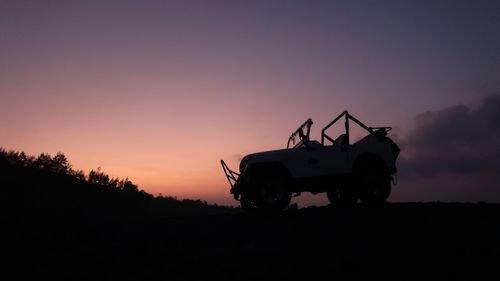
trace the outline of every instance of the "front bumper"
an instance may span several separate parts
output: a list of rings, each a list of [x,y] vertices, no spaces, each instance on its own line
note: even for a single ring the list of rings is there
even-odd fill
[[[227,165],[223,160],[221,160],[221,164],[226,177],[230,185],[230,192],[236,200],[239,200],[240,196],[240,192],[241,188],[240,189],[241,184],[240,179],[240,174],[230,169]]]

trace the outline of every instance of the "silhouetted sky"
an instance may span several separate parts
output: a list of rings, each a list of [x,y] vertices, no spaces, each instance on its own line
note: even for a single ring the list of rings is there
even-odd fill
[[[500,5],[498,1],[123,1],[0,1],[0,146],[34,154],[64,152],[76,168],[87,170],[100,166],[112,176],[128,176],[148,192],[204,199],[214,202],[232,202],[218,160],[224,158],[235,168],[240,156],[255,151],[282,148],[291,132],[308,117],[314,120],[312,137],[317,137],[322,127],[345,108],[369,125],[392,125],[401,140],[415,132],[413,120],[419,114],[465,104],[467,108],[477,108],[484,98],[500,91]],[[402,178],[389,199],[411,200],[410,194],[422,200],[470,197],[467,188],[452,189],[443,196],[416,191]]]

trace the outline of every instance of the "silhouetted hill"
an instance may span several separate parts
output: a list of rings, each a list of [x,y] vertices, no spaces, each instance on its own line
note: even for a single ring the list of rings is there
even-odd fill
[[[74,171],[64,155],[60,153],[53,157],[47,154],[42,154],[37,157],[27,156],[21,152],[0,150],[0,204],[10,215],[21,216],[43,216],[47,219],[54,219],[68,217],[92,220],[127,219],[143,216],[171,216],[194,215],[206,215],[239,211],[239,209],[212,204],[199,200],[178,200],[172,197],[159,196],[155,197],[141,190],[127,178],[125,179],[111,178],[99,169],[91,170],[87,177],[83,171]]]

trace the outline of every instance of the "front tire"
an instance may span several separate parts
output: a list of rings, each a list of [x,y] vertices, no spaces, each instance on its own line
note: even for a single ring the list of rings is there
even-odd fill
[[[288,184],[289,182],[288,177],[280,173],[276,172],[261,171],[261,172],[254,173],[250,181],[250,185],[249,187],[252,191],[253,196],[249,196],[250,204],[242,202],[242,208],[244,203],[247,207],[253,207],[250,209],[257,209],[265,211],[279,211],[288,207],[291,200],[291,194],[288,190]]]
[[[254,201],[252,200],[251,196],[246,195],[242,194],[240,198],[240,205],[242,210],[246,212],[254,212],[257,208]]]

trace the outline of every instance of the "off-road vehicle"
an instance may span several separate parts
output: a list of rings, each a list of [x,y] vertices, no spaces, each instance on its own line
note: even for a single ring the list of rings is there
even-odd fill
[[[397,170],[395,164],[400,151],[396,143],[387,136],[392,127],[368,127],[345,111],[322,129],[321,136],[321,142],[309,139],[310,130],[313,123],[310,118],[300,126],[289,138],[286,149],[275,150],[250,154],[242,158],[239,167],[239,173],[232,170],[221,160],[222,167],[231,187],[231,193],[244,210],[281,210],[288,207],[292,196],[298,196],[302,192],[310,192],[314,194],[325,192],[331,204],[352,204],[360,201],[368,203],[378,203],[385,202],[391,191],[391,183]],[[350,123],[354,123],[366,131],[367,135],[354,143],[350,142]],[[332,138],[326,133],[329,128],[344,117],[344,127],[345,131],[336,138]]]

